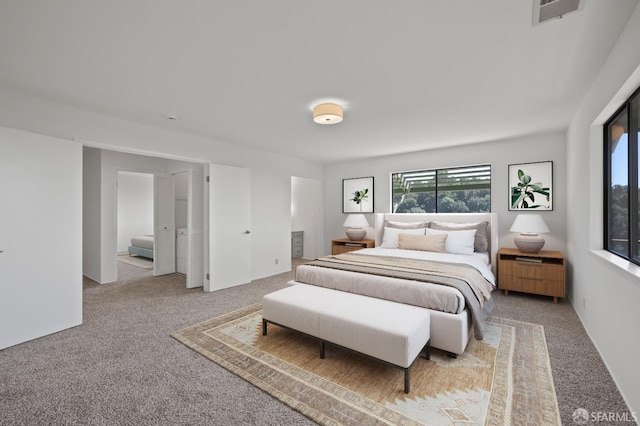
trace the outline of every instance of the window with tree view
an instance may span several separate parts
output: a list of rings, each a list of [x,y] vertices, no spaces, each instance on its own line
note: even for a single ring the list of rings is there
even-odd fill
[[[473,166],[395,173],[391,174],[392,184],[392,213],[404,213],[487,212],[491,212],[491,165],[477,165]]]
[[[604,241],[605,249],[634,263],[640,264],[640,204],[639,183],[640,163],[638,143],[640,116],[640,90],[637,90],[606,124],[604,128],[605,164],[605,192],[604,196],[605,212],[605,234]]]

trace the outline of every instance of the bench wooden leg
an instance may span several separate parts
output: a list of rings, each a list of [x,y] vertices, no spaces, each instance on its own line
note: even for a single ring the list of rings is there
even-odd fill
[[[409,368],[403,368],[404,372],[404,391],[407,395],[410,391],[410,381]]]
[[[263,317],[262,324],[262,335],[265,336],[267,335],[267,322]]]
[[[320,341],[320,358],[323,359],[325,358],[325,343],[324,341]]]

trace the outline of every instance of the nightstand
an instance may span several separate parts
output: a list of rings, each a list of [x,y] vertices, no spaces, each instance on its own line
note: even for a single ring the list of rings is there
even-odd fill
[[[503,248],[498,251],[498,286],[507,296],[509,290],[549,296],[553,296],[553,303],[557,303],[559,297],[565,298],[565,258],[561,252],[543,250],[537,253],[525,253],[517,249]]]
[[[369,239],[365,239],[358,241],[354,241],[347,238],[341,238],[332,240],[331,244],[331,254],[334,255],[353,251],[358,250],[365,248],[375,248],[375,240]]]

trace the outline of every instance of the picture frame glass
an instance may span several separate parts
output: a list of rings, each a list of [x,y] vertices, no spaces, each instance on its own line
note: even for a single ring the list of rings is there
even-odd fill
[[[508,166],[509,202],[509,210],[514,211],[526,210],[547,211],[553,210],[553,161],[540,162],[513,164]]]
[[[364,177],[362,178],[353,178],[343,179],[343,213],[373,213],[374,209],[374,177]]]

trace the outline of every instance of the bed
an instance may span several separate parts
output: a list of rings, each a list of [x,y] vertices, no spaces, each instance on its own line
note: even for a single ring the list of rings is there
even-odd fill
[[[375,215],[375,233],[376,247],[333,256],[325,256],[296,268],[295,278],[290,284],[303,283],[424,307],[431,313],[431,346],[445,351],[452,357],[463,353],[471,337],[483,339],[484,321],[495,305],[491,294],[495,288],[496,259],[498,246],[497,223],[497,213],[403,214],[379,213]]]
[[[144,235],[140,236],[131,238],[131,244],[128,248],[128,252],[130,256],[135,255],[144,257],[154,259],[154,235]]]

